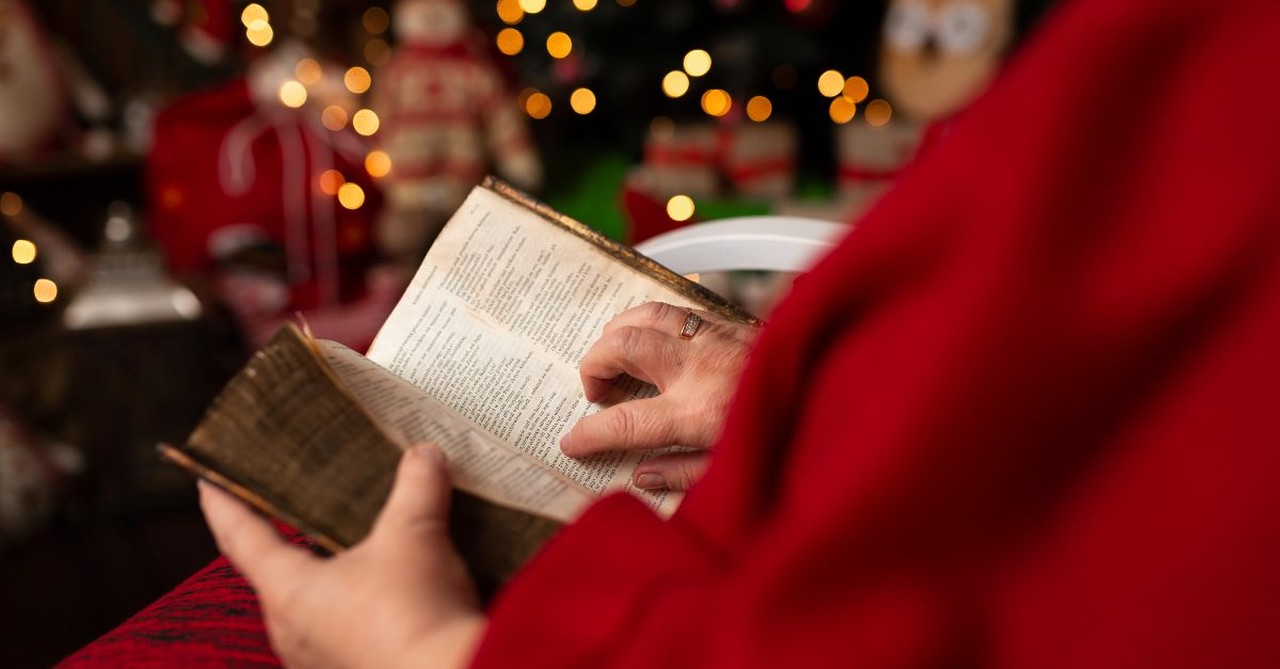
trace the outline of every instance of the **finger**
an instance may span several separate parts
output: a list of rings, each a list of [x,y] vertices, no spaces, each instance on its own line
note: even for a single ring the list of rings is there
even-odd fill
[[[451,490],[451,477],[444,455],[438,448],[428,445],[419,445],[406,452],[401,458],[391,492],[371,532],[371,538],[416,539],[424,532],[440,532],[446,530]]]
[[[633,476],[633,484],[638,488],[646,490],[668,489],[678,491],[685,491],[691,488],[704,474],[709,464],[710,456],[707,451],[671,453],[649,459],[637,466]]]
[[[703,327],[718,321],[717,317],[706,311],[681,307],[661,302],[648,302],[627,310],[610,320],[604,327],[604,333],[625,327],[634,327],[654,330],[661,333],[678,336],[689,314],[696,313],[705,320]]]
[[[314,566],[315,558],[302,549],[290,544],[279,535],[269,521],[259,516],[243,503],[223,490],[205,481],[199,481],[200,505],[220,550],[244,575],[264,599],[278,589],[286,588],[298,578],[304,578],[310,568]]]
[[[625,326],[606,333],[583,355],[579,368],[586,399],[591,402],[597,402],[608,396],[615,379],[624,373],[665,390],[683,364],[690,349],[675,336],[662,334],[654,330]]]
[[[570,431],[561,438],[560,445],[561,451],[570,457],[582,457],[608,451],[657,449],[679,444],[681,422],[671,400],[663,396],[625,402],[608,408],[579,420]]]

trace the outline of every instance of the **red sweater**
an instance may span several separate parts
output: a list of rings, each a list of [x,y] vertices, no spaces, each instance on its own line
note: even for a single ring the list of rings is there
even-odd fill
[[[832,255],[799,282],[761,338],[708,474],[671,521],[663,523],[625,495],[605,499],[553,542],[498,601],[476,666],[636,667],[925,666],[1136,667],[1280,666],[1280,103],[1274,67],[1280,60],[1280,4],[1270,0],[1082,0],[1067,3],[941,144],[917,165]]]

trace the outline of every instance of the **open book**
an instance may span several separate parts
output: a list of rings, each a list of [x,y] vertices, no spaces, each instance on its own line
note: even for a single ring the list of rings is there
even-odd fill
[[[455,482],[454,535],[482,589],[496,587],[554,532],[602,494],[619,489],[635,494],[659,514],[670,515],[681,502],[678,493],[641,491],[631,486],[632,471],[652,453],[610,453],[576,461],[559,452],[558,439],[583,417],[603,408],[585,401],[577,363],[612,317],[635,305],[654,300],[712,311],[727,318],[751,323],[752,317],[709,291],[492,179],[474,190],[442,232],[366,356],[329,341],[313,339],[293,326],[281,330],[224,389],[184,446],[161,446],[164,456],[231,492],[259,509],[298,527],[326,548],[337,552],[366,536],[388,494],[401,452],[415,443],[435,443],[446,453]],[[657,393],[654,387],[626,378],[625,389],[633,399]]]

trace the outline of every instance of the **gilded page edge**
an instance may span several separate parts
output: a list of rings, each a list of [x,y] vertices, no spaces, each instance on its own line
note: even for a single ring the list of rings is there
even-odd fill
[[[512,202],[533,212],[543,219],[594,245],[604,254],[654,280],[716,314],[730,320],[753,325],[762,325],[761,321],[727,299],[673,271],[627,246],[611,239],[590,227],[556,210],[505,182],[491,175],[485,177],[480,187],[487,189]]]

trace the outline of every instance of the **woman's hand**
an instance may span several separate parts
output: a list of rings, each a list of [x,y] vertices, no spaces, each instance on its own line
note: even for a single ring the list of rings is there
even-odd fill
[[[319,558],[279,537],[272,526],[230,495],[205,482],[200,485],[201,506],[221,550],[247,578],[258,593],[272,646],[287,666],[324,667],[385,667],[408,666],[462,667],[468,664],[486,624],[469,576],[448,535],[449,474],[443,456],[436,448],[420,446],[403,455],[391,495],[369,536],[357,546],[330,559]]]
[[[604,402],[621,400],[615,379],[624,373],[658,387],[660,393],[657,397],[622,402],[581,420],[561,440],[561,451],[574,458],[612,450],[647,450],[678,446],[696,450],[663,455],[646,461],[637,468],[633,482],[638,488],[686,490],[705,472],[708,450],[718,437],[749,350],[758,332],[757,327],[728,321],[704,311],[693,311],[703,319],[695,335],[686,339],[679,335],[691,310],[653,301],[625,311],[607,324],[600,339],[586,353],[579,367],[587,401]]]

